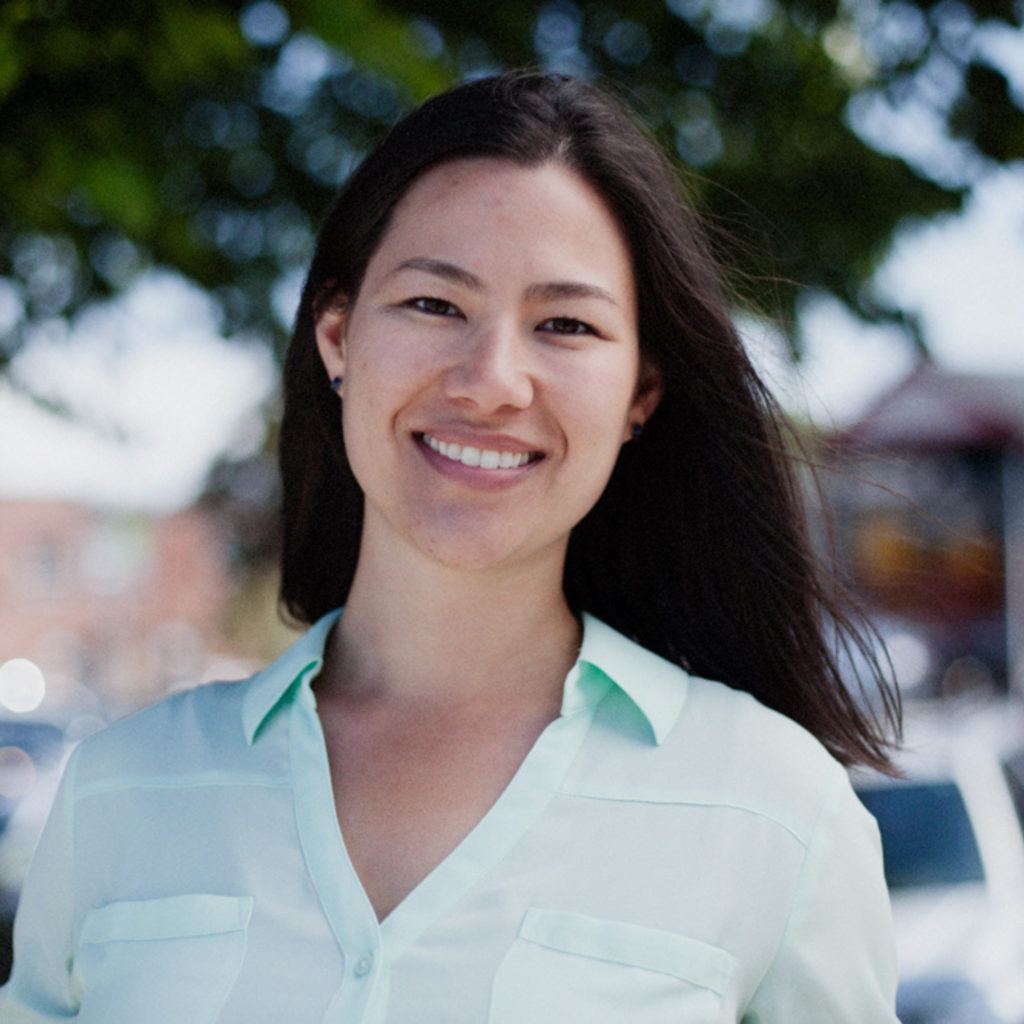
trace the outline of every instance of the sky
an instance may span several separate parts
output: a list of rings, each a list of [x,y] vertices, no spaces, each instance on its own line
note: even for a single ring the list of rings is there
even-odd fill
[[[1024,167],[987,174],[975,187],[962,213],[946,215],[907,228],[896,237],[891,253],[874,277],[878,294],[919,317],[928,347],[937,365],[953,373],[1024,376]],[[768,342],[752,340],[761,369],[791,412],[806,415],[819,424],[847,425],[914,368],[914,354],[905,337],[896,328],[869,326],[857,320],[835,299],[810,294],[803,306],[800,319],[807,341],[807,355],[796,368]]]
[[[123,509],[170,512],[194,501],[215,457],[226,451],[242,457],[262,442],[263,411],[277,396],[277,370],[265,349],[241,339],[225,340],[219,335],[215,307],[199,290],[164,270],[146,274],[120,300],[66,328],[55,323],[18,359],[17,372],[36,392],[65,404],[74,415],[58,418],[0,380],[0,498],[57,498]],[[876,277],[878,291],[919,316],[936,363],[954,372],[1024,376],[1024,168],[992,172],[978,183],[962,214],[945,216],[903,231]],[[824,425],[850,423],[913,368],[913,354],[907,340],[894,329],[865,326],[829,297],[808,295],[800,315],[808,352],[798,368],[788,361],[775,338],[754,328],[743,331],[762,371],[789,410]],[[0,288],[0,328],[11,301]]]
[[[258,448],[263,439],[261,410],[276,394],[276,370],[266,348],[238,339],[227,341],[219,334],[215,307],[199,289],[168,272],[146,274],[119,300],[77,322],[69,329],[57,323],[26,347],[15,366],[25,390],[0,380],[0,498],[57,498],[115,508],[170,512],[187,505],[198,496],[213,460],[226,451],[242,457]],[[26,395],[28,388],[67,407],[69,416],[55,416]]]

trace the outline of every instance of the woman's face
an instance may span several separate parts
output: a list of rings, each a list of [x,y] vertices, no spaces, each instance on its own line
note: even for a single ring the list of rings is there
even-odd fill
[[[443,164],[420,177],[396,206],[388,229],[369,263],[356,302],[320,316],[316,336],[328,376],[343,377],[343,434],[350,466],[365,495],[363,549],[370,541],[385,551],[406,550],[456,568],[475,569],[563,560],[569,533],[601,495],[632,424],[647,420],[661,393],[654,373],[640,372],[635,288],[629,250],[601,195],[576,174],[555,162],[525,169],[501,160],[477,157]]]

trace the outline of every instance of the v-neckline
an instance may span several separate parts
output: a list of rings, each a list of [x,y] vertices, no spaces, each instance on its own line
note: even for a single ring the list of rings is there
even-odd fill
[[[567,676],[566,687],[578,685],[573,675],[584,672],[592,677],[592,699],[547,724],[502,792],[474,827],[380,922],[350,858],[338,823],[324,733],[316,712],[315,699],[307,680],[293,710],[291,746],[297,822],[300,840],[312,879],[330,924],[342,949],[369,948],[382,940],[390,960],[398,956],[475,885],[520,840],[551,799],[571,765],[591,723],[596,707],[609,686],[606,677],[578,661]]]

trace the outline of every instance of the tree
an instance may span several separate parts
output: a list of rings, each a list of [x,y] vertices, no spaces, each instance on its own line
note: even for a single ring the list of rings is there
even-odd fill
[[[866,285],[902,219],[955,208],[981,165],[1024,158],[1021,84],[1011,85],[994,41],[1021,28],[1012,0],[846,0],[631,0],[628,15],[610,1],[480,4],[478,0],[254,0],[115,0],[101,7],[76,0],[9,0],[0,10],[0,193],[0,308],[10,312],[0,344],[0,373],[46,318],[65,316],[124,287],[140,269],[155,263],[173,267],[218,296],[226,332],[253,331],[279,347],[290,312],[276,308],[308,256],[316,223],[347,170],[407,105],[462,77],[508,66],[537,65],[602,77],[616,85],[688,170],[687,179],[695,200],[723,232],[724,254],[752,301],[791,320],[801,288],[827,288],[865,317],[900,317],[900,310],[879,308]],[[915,110],[946,148],[944,164],[917,158],[898,129]]]
[[[101,7],[84,3],[52,4],[15,0],[0,10],[0,115],[6,136],[0,150],[0,273],[24,308],[0,344],[0,368],[29,340],[34,325],[120,291],[140,270],[154,263],[170,266],[214,293],[220,301],[226,333],[248,330],[280,342],[282,328],[272,309],[276,288],[309,254],[314,225],[346,170],[373,138],[411,101],[448,84],[443,71],[408,45],[405,20],[357,1],[344,4],[310,3],[293,8],[296,24],[274,4],[195,0],[119,0]],[[328,43],[348,39],[345,51]]]

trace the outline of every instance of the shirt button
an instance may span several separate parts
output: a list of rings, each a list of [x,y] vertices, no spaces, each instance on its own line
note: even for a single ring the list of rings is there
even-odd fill
[[[355,963],[353,971],[356,977],[361,978],[365,976],[371,971],[373,964],[373,954],[367,954],[362,957]]]

